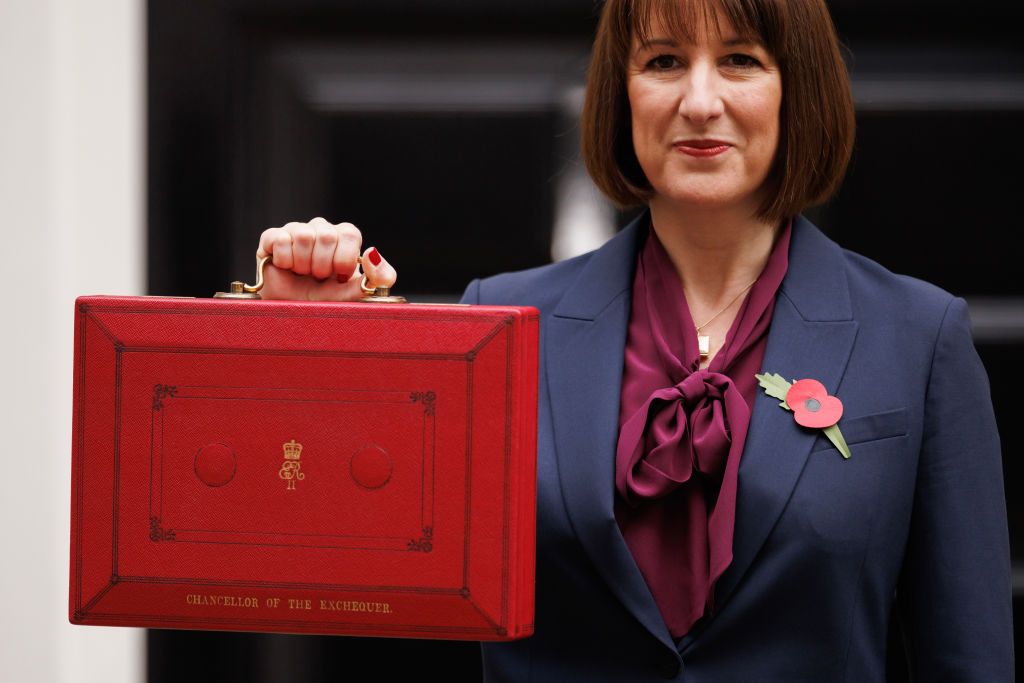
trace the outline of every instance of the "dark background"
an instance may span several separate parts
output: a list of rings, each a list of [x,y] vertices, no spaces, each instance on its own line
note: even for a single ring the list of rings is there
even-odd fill
[[[414,300],[456,300],[471,278],[549,262],[559,180],[579,169],[572,93],[581,86],[597,13],[591,0],[203,0],[148,0],[148,286],[149,294],[209,296],[232,279],[253,280],[253,254],[263,228],[319,216],[352,221],[400,272],[399,292]],[[1009,447],[1024,374],[1024,284],[1016,250],[1024,134],[1024,42],[1020,38],[1021,3],[1008,0],[833,0],[829,4],[847,53],[858,111],[857,143],[849,174],[836,199],[808,214],[839,243],[898,271],[928,280],[970,301],[978,349],[988,370],[1004,445],[1004,473],[1008,493],[1022,475]],[[442,671],[446,680],[480,680],[478,645],[466,643],[151,630],[148,641],[149,681],[328,681],[352,675],[358,662],[386,663],[386,679]],[[1024,595],[1024,506],[1008,494],[1016,614]],[[899,628],[892,628],[889,652],[889,680],[907,680]]]

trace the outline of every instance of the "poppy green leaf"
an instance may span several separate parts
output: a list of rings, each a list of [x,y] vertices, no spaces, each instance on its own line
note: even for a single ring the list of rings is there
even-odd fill
[[[792,385],[780,375],[776,373],[755,374],[759,384],[769,396],[782,400],[781,407],[789,410],[790,408],[785,400],[788,391]]]
[[[851,458],[851,452],[839,428],[838,424],[834,424],[834,425],[824,428],[823,431],[826,436],[846,459]]]

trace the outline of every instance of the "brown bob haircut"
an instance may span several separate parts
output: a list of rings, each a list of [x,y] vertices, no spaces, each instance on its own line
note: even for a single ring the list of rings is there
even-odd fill
[[[581,124],[581,152],[587,168],[598,188],[620,207],[644,205],[654,193],[634,154],[626,72],[634,34],[641,42],[650,39],[652,20],[656,15],[672,34],[692,42],[702,35],[722,35],[718,17],[727,18],[740,35],[762,44],[779,64],[782,86],[779,145],[767,178],[765,199],[758,210],[758,218],[772,222],[797,215],[807,207],[827,200],[841,183],[852,151],[855,126],[854,110],[847,72],[841,56],[835,30],[824,0],[607,0],[602,11],[591,57]]]

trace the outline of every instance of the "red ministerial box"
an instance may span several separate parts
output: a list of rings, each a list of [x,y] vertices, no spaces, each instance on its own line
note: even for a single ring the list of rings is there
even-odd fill
[[[252,301],[93,296],[76,301],[71,524],[70,621],[80,624],[509,641],[532,634],[534,604],[538,313],[530,307]]]

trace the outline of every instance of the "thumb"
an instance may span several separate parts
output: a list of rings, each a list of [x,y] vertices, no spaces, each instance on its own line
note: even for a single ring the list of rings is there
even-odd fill
[[[354,301],[366,296],[361,287],[362,278],[365,274],[369,287],[392,287],[398,278],[395,270],[379,253],[376,249],[371,247],[364,252],[360,259],[362,274],[359,268],[347,278],[343,275],[337,275],[335,280],[328,279],[317,288],[316,297],[324,300],[345,301]]]
[[[379,251],[374,247],[369,247],[363,254],[361,258],[361,266],[363,271],[367,278],[370,287],[393,287],[397,279],[397,272],[381,255]]]

